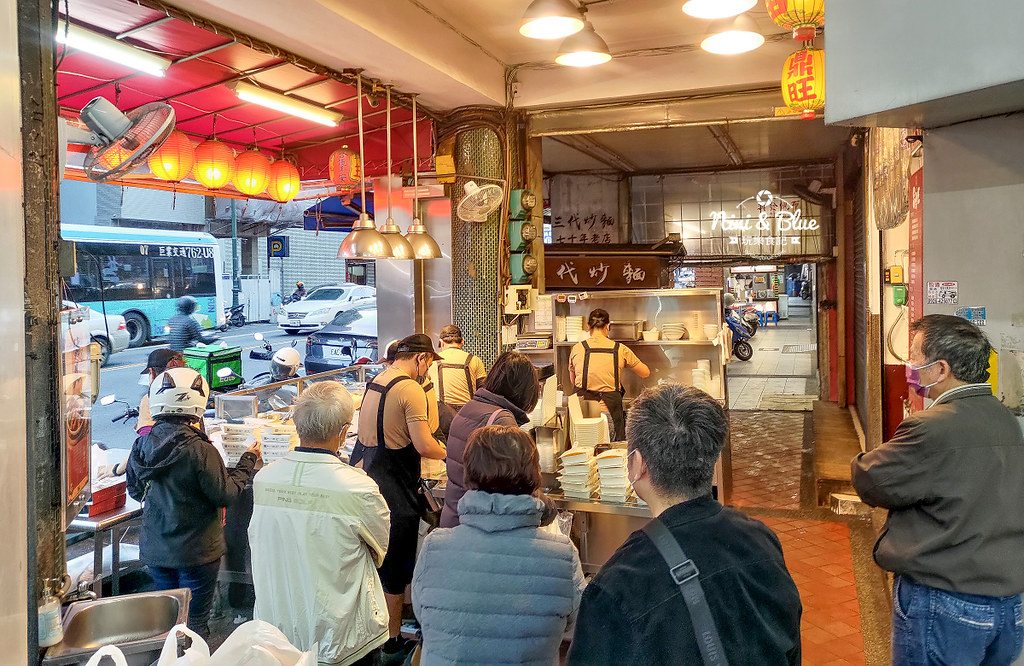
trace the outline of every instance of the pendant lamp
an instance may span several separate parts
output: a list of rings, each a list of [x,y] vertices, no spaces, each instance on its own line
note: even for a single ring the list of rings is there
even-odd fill
[[[428,259],[441,258],[442,254],[437,242],[431,237],[419,218],[418,196],[419,192],[418,185],[418,155],[417,132],[417,111],[415,95],[412,100],[412,109],[414,185],[413,220],[405,237],[411,245],[416,259]]]
[[[196,180],[207,188],[216,189],[223,187],[229,183],[234,175],[235,161],[234,151],[227,145],[215,139],[209,139],[198,145],[195,149],[195,162],[193,168],[193,175]]]
[[[299,171],[294,165],[282,158],[274,162],[270,167],[270,175],[267,193],[272,199],[281,203],[288,202],[298,194],[301,185]]]
[[[391,110],[390,95],[391,89],[389,85],[386,90],[386,138],[387,160],[387,194],[388,216],[380,231],[390,245],[393,259],[414,259],[413,247],[402,235],[401,229],[395,222],[392,216],[392,164],[391,141]]]
[[[256,196],[263,193],[266,189],[270,178],[270,162],[257,150],[247,150],[237,157],[235,163],[235,173],[232,180],[235,187],[238,191],[249,196]]]
[[[393,257],[390,245],[386,238],[376,230],[374,222],[365,211],[366,205],[365,172],[360,182],[361,194],[360,202],[364,212],[360,213],[358,219],[339,247],[337,257],[343,259],[368,259],[389,258]],[[357,120],[358,128],[360,164],[364,163],[363,112],[363,103],[361,77],[361,73],[357,73]]]
[[[173,182],[179,182],[190,176],[195,160],[195,149],[190,140],[185,134],[178,130],[173,130],[165,141],[148,159],[148,165],[154,176],[162,180]]]

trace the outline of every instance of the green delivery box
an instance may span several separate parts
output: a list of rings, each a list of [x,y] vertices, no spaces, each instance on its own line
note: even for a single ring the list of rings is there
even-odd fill
[[[241,373],[241,347],[233,347],[221,348],[216,346],[186,348],[183,353],[186,365],[200,373],[207,381],[212,389],[217,390],[227,389],[239,386],[242,382]],[[225,367],[230,368],[234,374],[225,378],[217,377],[217,371]]]

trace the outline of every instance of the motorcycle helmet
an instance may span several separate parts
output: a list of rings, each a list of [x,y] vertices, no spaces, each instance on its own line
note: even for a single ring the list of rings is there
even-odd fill
[[[286,347],[275,352],[271,360],[271,375],[275,381],[279,381],[290,378],[296,374],[299,366],[301,365],[301,359],[299,354],[293,347]]]
[[[156,377],[151,384],[149,393],[150,403],[150,415],[154,418],[160,415],[176,415],[201,417],[206,409],[210,391],[206,380],[192,368],[182,367],[167,370]]]
[[[187,315],[193,314],[198,306],[198,303],[194,297],[190,296],[182,296],[177,301],[177,307],[180,312]]]
[[[296,287],[299,288],[303,287],[303,282],[299,281],[296,283]]]
[[[726,292],[723,297],[723,303],[727,308],[732,306],[735,301],[735,297],[732,293]]]

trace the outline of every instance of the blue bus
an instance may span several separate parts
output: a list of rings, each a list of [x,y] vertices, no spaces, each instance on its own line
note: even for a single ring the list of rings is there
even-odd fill
[[[75,242],[77,273],[67,282],[65,297],[98,312],[124,315],[133,348],[144,344],[153,338],[165,335],[164,326],[176,312],[176,300],[183,295],[194,296],[200,305],[194,316],[205,329],[223,325],[227,286],[219,278],[222,267],[220,246],[215,238],[207,233],[68,224],[61,224],[62,239]]]

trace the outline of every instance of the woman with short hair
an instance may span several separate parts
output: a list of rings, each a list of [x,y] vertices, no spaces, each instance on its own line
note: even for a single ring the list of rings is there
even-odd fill
[[[530,436],[517,427],[493,425],[476,430],[469,439],[464,458],[466,491],[459,503],[460,524],[455,528],[434,530],[424,541],[413,579],[413,605],[423,633],[421,666],[495,663],[557,665],[561,638],[573,625],[585,583],[577,551],[567,536],[541,527],[552,520],[554,513],[538,495],[542,481],[537,450]]]
[[[464,405],[452,421],[447,440],[447,456],[446,460],[447,480],[444,505],[440,523],[440,527],[453,527],[459,524],[458,504],[465,491],[463,476],[463,455],[470,436],[478,429],[488,425],[518,426],[529,422],[528,412],[534,409],[539,398],[540,389],[535,367],[524,354],[510,350],[500,355],[487,375],[483,387],[475,393],[474,398]]]

